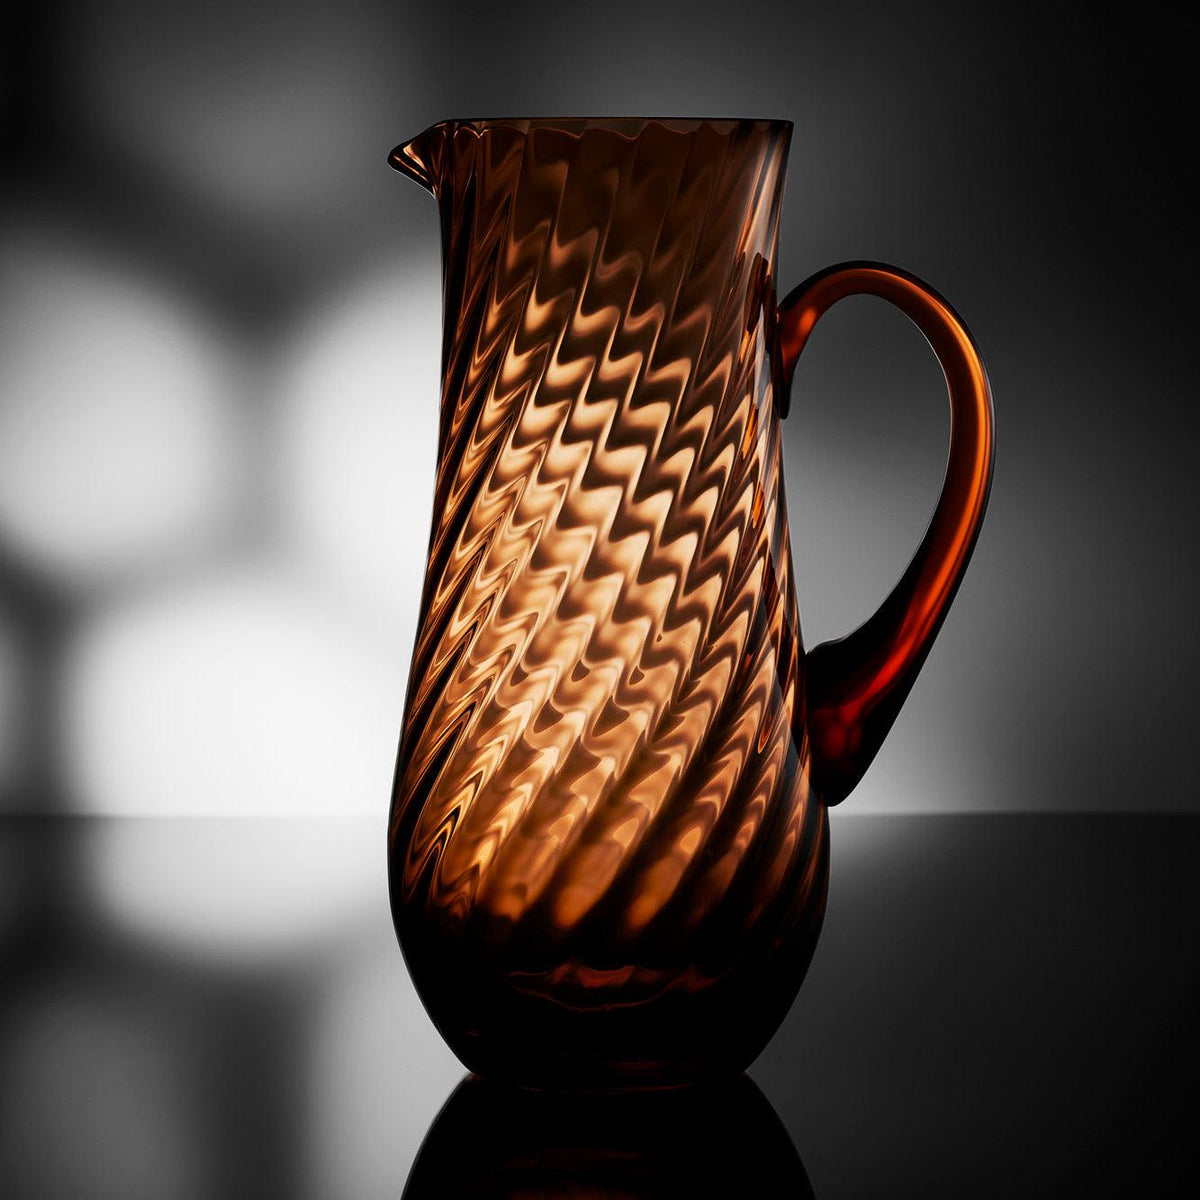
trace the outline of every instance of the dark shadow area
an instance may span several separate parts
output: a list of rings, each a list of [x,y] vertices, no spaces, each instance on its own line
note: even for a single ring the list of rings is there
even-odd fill
[[[1196,885],[1200,822],[1190,818],[1082,817],[869,818],[845,815],[833,821],[831,896],[822,942],[796,1006],[753,1072],[803,1147],[807,1166],[822,1200],[880,1195],[989,1196],[1192,1194],[1200,1176],[1194,1152],[1193,1118],[1200,1109],[1200,1063],[1193,1028],[1200,1005],[1200,892]]]

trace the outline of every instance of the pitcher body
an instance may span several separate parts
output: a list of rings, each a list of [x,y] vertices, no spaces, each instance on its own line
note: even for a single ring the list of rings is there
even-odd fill
[[[862,680],[887,668],[878,646],[849,648],[862,679],[823,684],[816,708],[800,635],[781,466],[780,418],[804,320],[782,321],[774,286],[779,214],[790,125],[775,121],[521,121],[444,122],[393,153],[392,164],[429,187],[440,201],[444,264],[443,380],[434,516],[389,823],[389,879],[395,928],[419,994],[445,1039],[471,1070],[533,1086],[615,1087],[695,1082],[744,1069],[762,1048],[795,998],[819,935],[828,878],[828,816],[880,725],[889,724],[940,622],[917,632],[926,643],[891,651],[901,670],[869,695]]]

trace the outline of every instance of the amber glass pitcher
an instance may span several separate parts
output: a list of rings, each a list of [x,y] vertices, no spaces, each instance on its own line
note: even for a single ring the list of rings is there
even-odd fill
[[[441,410],[434,515],[389,825],[389,876],[394,923],[418,992],[450,1047],[476,1073],[525,1085],[588,1089],[701,1082],[742,1070],[759,1053],[795,999],[819,935],[828,878],[827,806],[843,800],[870,763],[921,667],[966,568],[983,516],[992,466],[992,408],[984,369],[966,327],[942,298],[911,275],[876,263],[850,263],[819,273],[777,303],[775,249],[791,125],[784,121],[683,119],[509,119],[444,121],[392,152],[390,164],[427,188],[440,204],[444,276]],[[867,293],[892,301],[932,343],[948,382],[953,424],[946,482],[931,524],[909,568],[876,614],[850,637],[806,651],[801,642],[781,469],[781,425],[796,360],[819,316],[842,296]]]

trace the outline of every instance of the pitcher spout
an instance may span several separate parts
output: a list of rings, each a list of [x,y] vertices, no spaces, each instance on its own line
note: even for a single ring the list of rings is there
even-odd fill
[[[444,123],[437,123],[412,139],[395,147],[389,155],[388,162],[391,167],[419,184],[436,197],[441,183],[442,163],[444,157],[445,131]]]

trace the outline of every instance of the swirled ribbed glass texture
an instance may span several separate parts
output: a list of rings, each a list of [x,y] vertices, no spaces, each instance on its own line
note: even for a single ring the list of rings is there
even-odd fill
[[[780,122],[515,120],[445,122],[394,152],[392,163],[433,190],[442,208],[445,330],[435,512],[390,821],[390,880],[395,925],[417,987],[439,1029],[469,1068],[529,1083],[600,1086],[692,1080],[746,1066],[782,1019],[802,980],[819,932],[827,881],[827,815],[810,788],[802,712],[802,666],[774,394],[780,379],[773,284],[779,209],[790,126]]]

